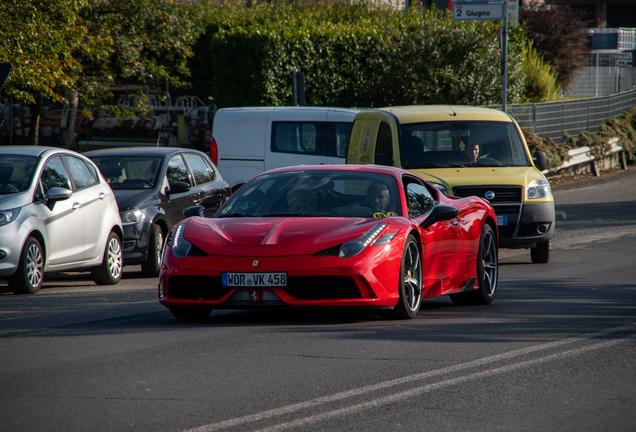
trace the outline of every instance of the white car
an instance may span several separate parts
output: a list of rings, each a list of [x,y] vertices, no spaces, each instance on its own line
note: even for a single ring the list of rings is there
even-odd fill
[[[93,162],[79,153],[64,149],[38,146],[12,146],[0,148],[0,279],[6,278],[10,288],[16,294],[34,293],[41,289],[44,272],[78,269],[90,269],[94,281],[101,285],[117,284],[122,275],[122,246],[123,230],[118,208],[113,192]]]

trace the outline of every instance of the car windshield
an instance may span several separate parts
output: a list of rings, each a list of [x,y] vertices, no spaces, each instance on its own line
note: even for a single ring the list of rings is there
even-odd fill
[[[217,218],[230,217],[272,217],[279,216],[302,217],[359,217],[380,218],[402,214],[397,185],[394,178],[388,175],[353,171],[328,171],[303,171],[266,174],[253,179],[236,192],[217,214]]]
[[[0,195],[4,195],[22,192],[26,190],[30,185],[38,162],[38,158],[34,156],[10,155],[4,155],[0,160]]]
[[[406,169],[421,168],[435,168],[473,166],[530,166],[530,162],[524,148],[522,140],[517,129],[513,123],[477,121],[450,121],[446,122],[431,122],[412,124],[406,124],[401,126],[402,139],[403,165]]]
[[[155,187],[157,182],[159,168],[161,164],[162,158],[158,157],[136,156],[100,156],[96,157],[91,157],[98,167],[108,183],[113,190],[132,189],[151,189]]]

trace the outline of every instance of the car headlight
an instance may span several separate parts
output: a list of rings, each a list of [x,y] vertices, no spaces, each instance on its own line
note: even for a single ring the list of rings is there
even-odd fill
[[[123,224],[135,224],[139,223],[143,216],[143,212],[139,209],[131,209],[133,210],[128,210],[120,212],[121,219]]]
[[[339,256],[341,258],[347,258],[352,257],[358,254],[368,246],[384,229],[388,224],[384,223],[380,223],[375,225],[361,236],[359,238],[349,241],[345,243],[340,247]]]
[[[548,198],[552,195],[551,188],[548,180],[544,179],[539,179],[534,181],[533,181],[528,185],[527,190],[527,198],[530,199]]]
[[[0,211],[0,226],[5,225],[16,219],[20,211],[20,208],[13,208],[15,209],[1,210]]]
[[[193,245],[184,238],[185,224],[179,224],[176,229],[174,236],[172,240],[172,253],[174,257],[181,258],[185,258]]]

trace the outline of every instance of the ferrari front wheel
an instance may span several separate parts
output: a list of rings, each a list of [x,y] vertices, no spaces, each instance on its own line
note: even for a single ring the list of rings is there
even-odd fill
[[[204,319],[208,317],[212,311],[212,307],[205,307],[183,306],[172,306],[168,308],[174,317],[178,319],[199,320]]]
[[[421,305],[422,295],[422,268],[420,252],[418,241],[413,235],[409,235],[406,241],[403,253],[400,272],[399,297],[398,301],[391,314],[392,318],[397,319],[411,319],[416,317]]]

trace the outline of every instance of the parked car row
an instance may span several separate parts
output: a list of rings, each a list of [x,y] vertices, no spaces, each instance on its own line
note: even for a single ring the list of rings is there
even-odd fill
[[[81,154],[65,149],[36,146],[11,146],[0,149],[0,278],[6,278],[13,293],[35,293],[41,288],[44,273],[65,270],[90,269],[96,284],[116,284],[121,278],[123,265],[140,264],[145,277],[159,276],[163,240],[169,229],[183,217],[183,210],[194,205],[202,205],[212,215],[230,196],[231,190],[207,155],[195,150],[179,148],[132,148],[104,150]]]

